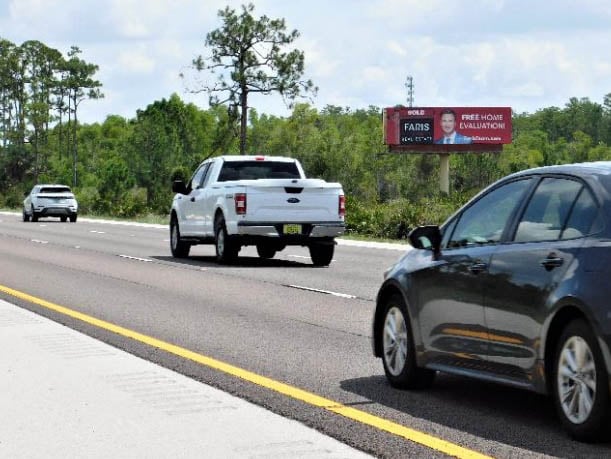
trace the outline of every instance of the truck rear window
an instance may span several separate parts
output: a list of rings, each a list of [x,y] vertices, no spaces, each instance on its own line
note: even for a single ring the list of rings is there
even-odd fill
[[[255,161],[245,161],[243,162],[225,162],[222,167],[221,171],[219,175],[218,181],[243,180],[284,178],[285,179],[301,179],[296,163],[291,162]]]

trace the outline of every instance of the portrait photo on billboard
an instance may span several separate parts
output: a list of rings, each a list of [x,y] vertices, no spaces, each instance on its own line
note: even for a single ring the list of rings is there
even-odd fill
[[[473,143],[473,139],[471,137],[462,134],[456,130],[457,124],[458,124],[456,112],[450,108],[440,110],[439,114],[438,125],[439,129],[438,131],[441,135],[435,139],[435,144],[469,144]]]

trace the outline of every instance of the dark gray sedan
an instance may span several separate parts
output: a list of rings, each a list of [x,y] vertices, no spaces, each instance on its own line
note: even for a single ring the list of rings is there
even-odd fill
[[[414,229],[409,236],[414,249],[407,252],[387,273],[378,294],[373,324],[373,353],[382,359],[386,376],[392,386],[405,389],[420,389],[431,385],[438,371],[474,377],[552,395],[562,423],[571,436],[584,442],[600,439],[611,430],[610,390],[611,350],[611,161],[537,168],[513,174],[500,180],[479,193],[441,226],[425,226]]]

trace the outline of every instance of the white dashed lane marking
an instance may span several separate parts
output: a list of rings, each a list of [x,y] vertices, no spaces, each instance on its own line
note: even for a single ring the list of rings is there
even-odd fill
[[[148,262],[153,262],[153,260],[149,259],[132,256],[120,254],[118,256],[122,258],[124,258],[137,261]]]
[[[339,297],[351,299],[355,299],[357,297],[354,295],[336,292],[320,289],[290,284],[287,285],[287,287],[293,288],[320,293],[327,294]]]

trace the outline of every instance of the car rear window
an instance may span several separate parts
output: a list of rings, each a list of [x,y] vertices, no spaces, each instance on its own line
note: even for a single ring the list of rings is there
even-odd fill
[[[41,188],[40,193],[60,193],[71,192],[71,191],[69,187],[64,187],[56,186],[54,187],[45,187]]]

